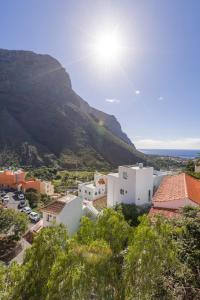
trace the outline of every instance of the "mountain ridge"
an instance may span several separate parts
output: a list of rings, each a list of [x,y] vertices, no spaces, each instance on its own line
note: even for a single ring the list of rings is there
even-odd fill
[[[69,75],[58,61],[49,55],[43,54],[37,54],[31,51],[17,50],[10,50],[0,49],[0,121],[2,125],[0,129],[0,153],[1,165],[6,161],[5,152],[12,154],[20,164],[27,165],[50,165],[57,164],[62,166],[71,168],[78,164],[80,166],[115,166],[126,163],[134,163],[138,161],[145,161],[145,156],[135,149],[134,145],[122,130],[120,124],[114,116],[105,113],[92,107],[78,95],[73,91],[71,80]]]

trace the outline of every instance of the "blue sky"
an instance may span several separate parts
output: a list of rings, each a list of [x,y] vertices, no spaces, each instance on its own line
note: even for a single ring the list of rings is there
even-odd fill
[[[114,114],[120,122],[124,131],[129,135],[138,148],[157,148],[200,149],[200,45],[200,0],[158,0],[102,1],[32,0],[0,0],[0,48],[33,50],[38,53],[47,53],[58,59],[70,74],[74,90],[91,105],[110,114]],[[107,31],[111,26],[117,26],[120,34],[123,51],[119,63],[109,69],[101,68],[99,64],[88,52],[88,46],[101,30]]]

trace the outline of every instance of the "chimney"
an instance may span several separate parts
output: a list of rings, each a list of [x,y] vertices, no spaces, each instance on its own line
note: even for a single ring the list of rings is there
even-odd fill
[[[143,163],[139,163],[139,168],[142,169],[143,167]]]

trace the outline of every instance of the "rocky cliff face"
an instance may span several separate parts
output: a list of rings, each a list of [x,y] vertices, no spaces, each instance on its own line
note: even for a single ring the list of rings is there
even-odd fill
[[[124,163],[133,163],[140,160],[144,160],[144,156],[137,151],[125,133],[122,132],[121,127],[115,117],[97,110],[93,108],[73,91],[69,76],[59,62],[48,55],[41,55],[26,51],[20,51],[0,50],[0,156],[1,164],[5,163],[9,157],[14,157],[20,164],[41,165],[41,164],[50,165],[56,163],[65,167],[73,167],[77,164],[81,166],[97,166],[110,165],[115,166]]]

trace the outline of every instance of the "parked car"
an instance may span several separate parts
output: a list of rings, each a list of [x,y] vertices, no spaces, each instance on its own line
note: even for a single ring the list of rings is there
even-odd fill
[[[35,212],[31,212],[29,215],[29,217],[31,220],[32,221],[36,223],[37,222],[41,219],[40,218],[39,214]]]
[[[30,207],[26,206],[24,207],[23,207],[21,211],[27,214],[30,214],[32,211]]]
[[[3,198],[3,202],[6,203],[4,202],[9,202],[9,198],[10,199],[8,195],[5,195]]]
[[[26,206],[26,201],[25,200],[21,200],[19,204],[18,205],[18,209],[21,209]]]
[[[1,190],[0,194],[2,195],[0,196],[5,196],[6,194],[7,193],[3,190]]]
[[[18,198],[19,200],[23,200],[25,197],[23,193],[19,193],[21,194],[18,194]]]

